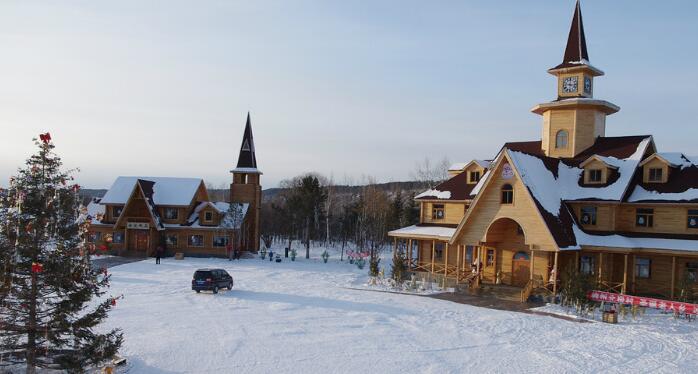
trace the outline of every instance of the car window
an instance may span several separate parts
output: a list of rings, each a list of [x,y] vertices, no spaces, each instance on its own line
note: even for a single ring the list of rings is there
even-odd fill
[[[194,275],[194,279],[203,279],[212,278],[213,276],[214,275],[210,272],[212,271],[196,271]]]
[[[228,277],[230,276],[228,272],[227,274],[227,271],[223,270],[221,270],[221,276],[224,277]]]

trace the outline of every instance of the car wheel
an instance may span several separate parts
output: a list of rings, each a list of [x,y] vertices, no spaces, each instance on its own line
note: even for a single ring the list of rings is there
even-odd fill
[[[233,286],[233,282],[232,281],[230,282],[229,283],[227,287],[228,290],[232,290]]]
[[[214,286],[213,291],[214,294],[217,294],[219,289],[218,286]]]
[[[200,293],[200,290],[196,290],[195,289],[196,293]]]

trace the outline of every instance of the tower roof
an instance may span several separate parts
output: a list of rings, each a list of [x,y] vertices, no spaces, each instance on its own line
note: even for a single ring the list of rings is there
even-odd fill
[[[239,155],[237,166],[232,172],[256,173],[260,173],[257,167],[253,137],[251,125],[250,113],[248,112],[246,124]]]
[[[579,0],[577,0],[573,17],[569,33],[566,47],[562,63],[549,70],[552,71],[561,69],[585,66],[596,70],[598,70],[590,66],[583,24],[581,9]]]

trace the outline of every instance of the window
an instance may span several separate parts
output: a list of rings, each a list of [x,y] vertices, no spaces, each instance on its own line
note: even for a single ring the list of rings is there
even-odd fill
[[[204,220],[208,222],[212,221],[213,219],[213,213],[209,211],[206,211],[204,214]]]
[[[686,263],[686,276],[688,281],[693,283],[697,283],[698,281],[698,262],[690,262]]]
[[[568,144],[568,132],[565,130],[559,130],[556,135],[556,139],[555,148],[560,149],[562,149],[567,148]]]
[[[646,258],[636,258],[635,267],[635,273],[637,278],[642,278],[646,279],[650,278],[651,274],[651,260]]]
[[[663,178],[663,169],[661,168],[650,168],[649,171],[649,176],[648,178],[649,182],[661,182]]]
[[[580,271],[582,274],[589,275],[593,275],[594,273],[595,264],[594,257],[592,256],[584,255],[586,256],[581,256],[580,261]]]
[[[203,235],[190,235],[188,241],[188,245],[191,247],[203,247],[204,245],[204,239]]]
[[[116,231],[113,233],[112,242],[112,243],[117,244],[122,244],[124,241],[124,232],[122,231]]]
[[[641,227],[653,227],[653,209],[636,209],[636,226]]]
[[[113,206],[112,209],[112,217],[116,218],[120,217],[121,214],[123,210],[123,206]]]
[[[597,207],[582,207],[581,210],[581,221],[583,225],[596,225],[597,221]]]
[[[102,237],[102,233],[100,232],[90,232],[88,235],[88,242],[93,243],[100,241]]]
[[[473,264],[474,262],[473,254],[474,252],[474,247],[472,246],[466,246],[465,259],[467,264]]]
[[[432,219],[444,219],[445,215],[444,206],[443,204],[434,204],[432,210]]]
[[[495,256],[495,252],[494,249],[487,249],[486,258],[486,266],[489,267],[494,265]]]
[[[228,244],[229,240],[227,236],[214,236],[213,241],[213,246],[216,247],[226,247]]]
[[[602,170],[600,169],[591,169],[587,171],[588,175],[588,182],[591,183],[601,183],[602,181]]]
[[[688,210],[687,227],[690,228],[698,228],[698,210]]]
[[[165,208],[164,212],[165,218],[165,219],[170,220],[177,220],[178,218],[178,209],[176,208]]]
[[[509,184],[504,184],[506,185],[502,186],[501,193],[501,203],[504,204],[512,204],[513,202],[513,187]]]
[[[166,246],[170,248],[177,248],[178,244],[178,236],[175,234],[170,234],[166,235]]]
[[[470,173],[470,181],[471,183],[475,183],[479,182],[481,175],[480,176],[480,171],[473,171],[471,172]]]
[[[435,251],[434,249],[435,255],[435,259],[442,259],[443,257],[443,253],[445,245],[443,242],[438,242],[436,243],[435,244]]]

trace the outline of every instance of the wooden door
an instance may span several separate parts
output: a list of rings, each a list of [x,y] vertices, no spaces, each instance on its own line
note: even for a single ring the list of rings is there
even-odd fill
[[[135,230],[135,249],[138,251],[143,251],[143,252],[147,251],[148,247],[148,231],[141,230],[137,230],[136,232]]]
[[[522,287],[526,285],[530,278],[530,259],[528,254],[524,252],[517,252],[514,256],[512,262],[512,285]]]

